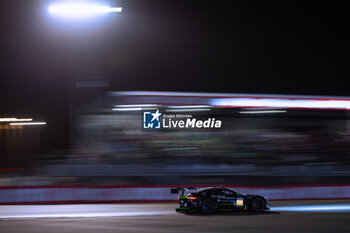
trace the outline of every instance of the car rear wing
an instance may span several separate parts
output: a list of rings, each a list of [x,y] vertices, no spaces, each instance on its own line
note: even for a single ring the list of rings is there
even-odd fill
[[[188,188],[182,187],[178,187],[176,188],[172,188],[171,191],[172,194],[177,194],[184,195],[190,193],[196,193],[197,191],[197,189],[193,187],[186,187]]]

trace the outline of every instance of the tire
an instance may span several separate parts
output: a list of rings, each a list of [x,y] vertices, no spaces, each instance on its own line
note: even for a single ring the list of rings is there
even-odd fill
[[[213,200],[209,199],[204,199],[201,204],[201,207],[200,208],[202,213],[209,214],[214,212],[215,210],[215,202]]]
[[[263,211],[265,207],[265,202],[262,198],[256,197],[258,198],[254,198],[251,203],[251,209],[255,211]]]

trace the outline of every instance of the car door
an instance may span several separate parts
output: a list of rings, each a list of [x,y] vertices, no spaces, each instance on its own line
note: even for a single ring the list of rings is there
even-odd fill
[[[227,189],[219,189],[221,190],[217,190],[216,195],[217,193],[217,200],[219,204],[222,208],[230,208],[235,207],[236,199],[236,194],[234,191]]]

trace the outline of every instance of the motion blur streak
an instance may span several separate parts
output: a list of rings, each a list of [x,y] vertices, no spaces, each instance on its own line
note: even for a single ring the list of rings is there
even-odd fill
[[[211,106],[208,105],[185,105],[181,106],[169,106],[169,108],[206,108]]]
[[[133,105],[115,105],[115,107],[120,108],[128,108],[132,107],[130,108],[136,107],[134,108],[141,107],[139,108],[144,107],[156,107],[159,105],[153,104],[135,104]]]
[[[213,99],[211,102],[212,105],[217,106],[246,107],[267,107],[290,108],[298,108],[319,109],[346,109],[350,108],[350,100],[331,100],[297,99],[279,99],[275,98],[271,99],[267,98],[226,98],[224,99]]]
[[[8,215],[0,216],[1,219],[25,218],[75,218],[91,217],[89,218],[100,217],[122,217],[141,216],[145,216],[164,215],[175,214],[175,212],[173,211],[139,211],[135,212],[126,212],[122,213],[118,212],[102,213],[72,213],[50,214],[38,214],[16,215]]]
[[[288,111],[282,110],[268,110],[266,111],[241,111],[238,113],[243,114],[257,114],[272,113],[284,113]]]
[[[26,123],[23,122],[21,123],[11,123],[8,125],[46,125],[46,122],[24,122]]]
[[[140,111],[143,109],[141,108],[114,108],[111,110],[116,111]]]
[[[340,205],[322,205],[302,206],[288,206],[276,207],[270,209],[273,211],[283,211],[310,212],[350,212],[350,204],[342,204]]]
[[[0,118],[0,122],[10,122],[25,121],[32,121],[32,118],[25,118],[21,119],[15,118]]]
[[[65,205],[58,205],[54,206],[50,205],[38,205],[40,206],[30,205],[0,206],[0,219],[21,218],[78,218],[85,217],[89,218],[98,217],[123,217],[142,216],[171,215],[176,214],[173,205],[125,205],[103,204],[85,204],[77,205],[67,204]]]
[[[170,112],[194,112],[207,111],[211,111],[211,109],[168,109],[165,111]]]

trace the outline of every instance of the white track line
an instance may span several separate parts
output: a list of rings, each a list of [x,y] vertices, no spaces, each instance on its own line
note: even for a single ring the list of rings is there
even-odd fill
[[[94,213],[71,213],[49,214],[27,214],[23,215],[19,214],[11,215],[0,215],[0,219],[6,219],[27,218],[75,218],[96,217],[123,217],[144,216],[163,215],[167,215],[176,214],[175,210],[173,211],[157,211],[125,212],[116,212]]]
[[[315,205],[295,206],[288,206],[274,207],[270,209],[273,211],[282,211],[301,212],[350,212],[350,204],[338,204],[336,205]]]

